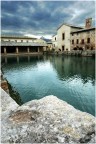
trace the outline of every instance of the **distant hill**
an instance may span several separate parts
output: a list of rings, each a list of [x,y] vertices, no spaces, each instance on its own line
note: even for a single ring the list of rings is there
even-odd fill
[[[50,39],[46,39],[46,38],[42,36],[40,39],[45,40],[43,41],[49,42],[52,40]]]

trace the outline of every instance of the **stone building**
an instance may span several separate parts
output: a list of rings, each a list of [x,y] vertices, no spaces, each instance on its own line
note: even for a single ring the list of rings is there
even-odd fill
[[[46,44],[48,46],[47,42],[44,40],[40,38],[41,39],[36,39],[35,42],[41,44]],[[47,47],[45,47],[47,46],[43,47],[43,51],[47,51]]]
[[[82,29],[81,27],[71,25],[67,24],[62,24],[57,30],[57,44],[58,50],[63,51],[61,52],[66,51],[70,51],[71,43],[70,44],[71,37],[70,33],[74,31]]]
[[[61,51],[61,52],[65,51],[78,50],[76,49],[81,50],[94,50],[95,48],[95,32],[96,28],[92,27],[92,18],[89,18],[85,20],[85,27],[74,26],[72,25],[66,24],[62,24],[57,30],[57,35],[55,35],[52,37],[52,41],[53,49],[54,47],[56,51]]]
[[[57,45],[57,34],[53,36],[52,39],[52,44],[53,50],[54,48],[56,52],[58,50]]]
[[[33,42],[38,38],[24,36],[12,36],[2,35],[1,37],[1,41],[8,42]]]
[[[38,43],[42,43],[46,44],[46,41],[42,39],[37,39],[34,41]]]
[[[94,50],[95,48],[95,32],[96,28],[86,28],[84,29],[72,32],[71,33],[71,50]]]
[[[52,41],[48,41],[47,44],[47,51],[48,51],[52,50],[53,46],[52,45]]]
[[[47,46],[47,43],[39,41],[36,40],[38,39],[33,37],[17,36],[1,36],[1,54],[8,54],[12,53],[16,54],[25,53],[42,53]]]

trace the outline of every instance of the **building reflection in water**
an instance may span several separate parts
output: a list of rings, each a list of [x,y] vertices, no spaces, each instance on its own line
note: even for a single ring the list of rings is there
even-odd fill
[[[30,56],[28,56],[28,62],[30,62]]]
[[[6,76],[10,81],[9,82],[17,89],[21,96],[24,102],[26,102],[30,100],[39,98],[43,96],[50,95],[55,95],[61,99],[62,99],[75,107],[81,110],[86,111],[94,115],[95,113],[94,104],[95,106],[94,86],[95,88],[95,60],[90,57],[89,58],[84,57],[58,56],[30,56],[26,55],[28,56],[19,56],[11,57],[13,56],[7,57],[2,57],[2,63],[7,63],[3,66],[3,70]]]
[[[41,59],[43,60],[43,57],[38,55],[39,56],[33,56],[27,55],[29,56],[10,56],[6,57],[8,56],[3,56],[2,59],[2,63],[6,63],[6,64],[14,62],[13,63],[27,62],[30,62],[36,60],[37,61]]]
[[[19,65],[19,56],[17,56],[17,62]]]
[[[94,60],[91,58],[85,57],[81,57],[83,58],[79,57],[61,56],[32,56],[27,55],[29,56],[23,56],[7,57],[2,57],[2,61],[6,64],[11,63],[15,63],[19,64],[23,62],[23,63],[26,62],[31,63],[29,62],[33,63],[33,65],[37,63],[37,62],[42,60],[43,61],[50,61],[53,66],[55,70],[58,75],[59,79],[64,81],[65,80],[69,78],[74,78],[74,76],[78,78],[81,78],[83,82],[83,83],[87,83],[89,79],[90,80],[91,80],[94,85],[95,81],[95,60]]]
[[[91,59],[93,58],[84,57],[80,58],[82,57],[72,57],[64,56],[66,57],[62,56],[53,57],[49,56],[51,57],[49,58],[52,63],[53,67],[56,69],[58,76],[60,80],[68,80],[68,78],[74,78],[74,76],[78,78],[81,78],[83,82],[83,83],[87,83],[90,79],[94,85],[95,81],[95,60]]]
[[[7,57],[5,57],[5,62],[7,65]]]
[[[11,63],[15,63],[17,62],[18,64],[24,62],[22,63],[26,62],[30,63],[30,62],[34,64],[34,63],[38,62],[38,60],[46,61],[46,60],[51,62],[51,63],[55,69],[57,73],[60,80],[65,80],[69,78],[73,78],[74,76],[78,78],[81,78],[84,84],[85,83],[89,81],[87,80],[91,80],[94,85],[95,81],[95,60],[89,57],[90,58],[86,57],[80,57],[60,56],[31,56],[27,55],[29,56],[23,56],[7,57],[2,57],[2,62],[6,64]]]

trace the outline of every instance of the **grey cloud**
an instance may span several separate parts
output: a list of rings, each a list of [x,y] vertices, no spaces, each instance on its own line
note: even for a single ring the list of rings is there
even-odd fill
[[[17,1],[11,2],[13,1],[2,1],[1,4],[1,17],[2,15],[1,22],[1,32],[4,33],[9,33],[7,32],[13,33],[24,34],[26,33],[37,34],[37,35],[41,33],[42,34],[52,35],[55,34],[57,27],[63,23],[63,22],[75,24],[74,25],[84,24],[84,22],[85,18],[90,17],[92,17],[94,20],[95,12],[95,7],[94,2],[88,1],[90,2],[74,1],[75,2],[69,1],[54,1],[40,1]],[[93,25],[95,23],[94,21]]]

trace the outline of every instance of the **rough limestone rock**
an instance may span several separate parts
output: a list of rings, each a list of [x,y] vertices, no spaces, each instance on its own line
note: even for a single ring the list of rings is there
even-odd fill
[[[39,100],[33,100],[21,106],[18,106],[3,90],[2,92],[2,98],[1,96],[2,102],[2,114],[1,119],[2,117],[1,130],[1,142],[4,143],[64,143],[71,143],[75,144],[80,143],[95,143],[95,138],[94,140],[95,134],[95,117],[89,114],[75,109],[74,107],[63,101],[54,96],[47,96]]]

